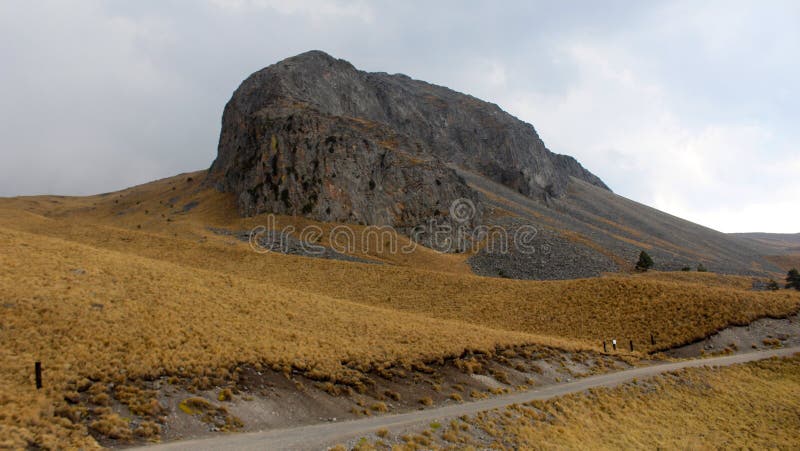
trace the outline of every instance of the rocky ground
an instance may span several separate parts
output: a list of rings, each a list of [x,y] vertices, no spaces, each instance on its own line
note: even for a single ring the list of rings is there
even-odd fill
[[[579,180],[572,179],[566,194],[558,198],[531,198],[472,172],[459,170],[459,174],[481,195],[488,209],[505,214],[499,218],[486,214],[487,223],[508,224],[513,228],[521,224],[527,224],[539,230],[535,240],[538,249],[548,249],[550,254],[497,256],[482,252],[469,260],[476,273],[489,276],[505,274],[510,277],[524,279],[563,279],[596,276],[602,273],[632,270],[641,250],[646,250],[655,261],[655,269],[663,271],[676,271],[688,266],[694,271],[701,262],[709,271],[719,273],[764,276],[768,273],[783,272],[780,268],[762,258],[762,254],[743,239],[732,237],[664,213]]]
[[[756,350],[800,345],[800,316],[796,315],[780,319],[765,318],[757,320],[748,325],[731,327],[725,329],[700,341],[665,352],[670,357],[684,358],[723,354],[734,354],[750,352]]]
[[[513,217],[502,217],[488,220],[493,226],[502,227],[510,239],[507,252],[488,246],[483,248],[468,259],[468,263],[475,274],[491,277],[502,277],[516,279],[533,279],[542,280],[593,277],[605,272],[615,271],[617,267],[611,259],[583,245],[571,241],[549,228],[544,227],[532,221]],[[536,233],[524,249],[514,245],[513,238],[522,227],[535,227]]]
[[[245,230],[234,231],[221,228],[208,227],[208,230],[219,235],[231,236],[243,242],[253,242],[259,252],[272,252],[316,258],[330,259],[364,263],[373,263],[377,264],[377,262],[343,254],[325,246],[300,240],[288,234],[282,234],[278,231],[268,230],[254,234],[253,231]]]
[[[514,350],[506,350],[497,355],[469,354],[436,364],[406,368],[398,367],[368,374],[366,385],[354,387],[312,380],[302,374],[269,368],[240,367],[238,383],[232,387],[189,388],[181,381],[156,380],[149,387],[159,391],[159,400],[168,412],[166,424],[162,428],[161,441],[169,441],[210,436],[225,430],[257,431],[328,422],[335,422],[389,413],[398,413],[470,401],[507,393],[566,382],[585,376],[629,368],[635,360],[623,355],[605,355],[590,353],[571,353],[536,347],[521,347]],[[107,446],[128,446],[106,440]]]

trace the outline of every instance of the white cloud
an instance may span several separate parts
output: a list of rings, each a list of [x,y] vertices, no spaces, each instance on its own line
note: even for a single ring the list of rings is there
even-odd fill
[[[794,190],[794,173],[781,164],[772,166],[767,155],[783,146],[769,127],[756,121],[731,123],[708,121],[701,123],[684,121],[680,113],[680,105],[671,100],[669,87],[662,82],[642,77],[635,58],[616,47],[606,47],[598,43],[568,42],[562,53],[570,57],[578,70],[578,80],[563,94],[540,95],[528,92],[509,92],[502,103],[514,113],[534,124],[552,150],[577,156],[584,165],[598,173],[617,193],[690,220],[724,231],[760,230],[791,231],[800,225],[795,216],[785,209],[784,195]],[[732,221],[735,211],[756,211],[764,213],[747,221]],[[765,217],[775,218],[766,223]],[[775,196],[768,195],[774,189]]]
[[[284,15],[291,15],[308,16],[318,20],[326,18],[348,17],[355,18],[368,23],[374,21],[374,14],[371,4],[361,1],[293,0],[289,1],[281,0],[210,0],[211,4],[220,9],[232,13],[250,13],[268,10]]]

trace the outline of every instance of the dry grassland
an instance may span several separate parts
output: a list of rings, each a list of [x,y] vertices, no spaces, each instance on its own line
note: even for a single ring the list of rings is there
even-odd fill
[[[209,225],[241,231],[265,222],[265,217],[241,219],[230,208],[230,198],[202,188],[197,181],[203,174],[194,174],[192,183],[185,182],[186,177],[177,177],[103,197],[91,197],[92,208],[87,199],[34,199],[39,205],[28,207],[33,213],[21,221],[17,210],[0,210],[0,224],[34,233],[54,236],[88,245],[248,279],[281,287],[350,301],[487,326],[491,328],[567,338],[599,349],[603,340],[634,341],[639,350],[663,349],[697,340],[731,324],[744,324],[762,316],[784,316],[800,306],[800,293],[763,293],[748,291],[750,278],[699,273],[650,273],[636,276],[614,275],[598,279],[543,282],[520,281],[479,277],[463,273],[463,256],[445,255],[420,247],[414,254],[399,256],[362,253],[358,255],[387,263],[383,265],[367,265],[273,254],[256,254],[244,243],[232,243],[233,238],[216,236],[205,228]],[[171,214],[179,203],[199,198],[200,204],[188,214]],[[295,224],[298,229],[310,221],[281,217],[278,224]],[[144,210],[157,217],[154,224],[139,220]],[[179,202],[168,203],[168,196],[182,196]],[[656,346],[650,345],[650,334],[656,337]],[[132,226],[144,222],[141,229]],[[75,202],[85,203],[77,209]]]
[[[168,375],[191,377],[224,377],[239,363],[263,364],[279,368],[296,369],[320,379],[331,378],[350,383],[357,382],[361,370],[386,363],[426,361],[460,355],[466,348],[492,352],[495,347],[527,342],[549,342],[563,347],[569,345],[562,341],[423,317],[415,314],[382,309],[229,276],[24,233],[0,230],[0,263],[3,269],[0,288],[3,314],[0,323],[0,382],[3,405],[0,421],[4,428],[2,438],[19,434],[26,442],[53,446],[66,438],[67,424],[52,418],[53,405],[85,377],[100,384],[111,382],[122,383]],[[33,387],[33,361],[43,361],[47,389],[39,395]]]
[[[357,383],[362,371],[381,366],[438,360],[470,349],[485,352],[517,344],[538,344],[574,350],[601,349],[601,339],[635,340],[638,350],[659,349],[700,338],[730,324],[743,324],[762,316],[782,316],[799,309],[800,292],[758,293],[746,290],[741,280],[714,276],[657,274],[635,277],[620,275],[584,280],[539,282],[484,278],[471,275],[462,255],[445,255],[423,248],[405,256],[372,249],[356,249],[352,254],[384,264],[364,264],[253,252],[247,244],[209,232],[208,226],[244,231],[265,221],[263,217],[241,219],[230,206],[230,198],[200,186],[201,172],[171,178],[107,195],[78,198],[52,196],[0,200],[0,441],[0,446],[94,446],[86,426],[98,434],[156,436],[159,407],[152,394],[136,388],[136,381],[164,376],[219,380],[231,377],[238,364],[265,365],[288,371],[294,368],[314,378]],[[148,422],[133,426],[108,411],[104,395],[141,413]],[[33,391],[32,365],[38,359],[45,365],[45,391]],[[73,406],[63,400],[85,397],[83,389],[97,402],[87,411],[82,401]],[[278,223],[302,226],[312,222],[283,216]],[[647,345],[651,333],[658,337],[655,347]],[[314,224],[326,230],[331,224]],[[183,208],[195,200],[195,208]]]
[[[590,449],[594,450],[639,449],[796,449],[800,439],[800,417],[797,412],[800,401],[800,355],[792,358],[773,359],[721,368],[693,368],[609,389],[593,389],[586,393],[569,395],[545,402],[538,401],[483,413],[453,421],[443,428],[432,428],[416,434],[406,434],[393,449],[478,449],[488,447],[494,449]],[[377,441],[362,444],[354,449],[388,449]]]

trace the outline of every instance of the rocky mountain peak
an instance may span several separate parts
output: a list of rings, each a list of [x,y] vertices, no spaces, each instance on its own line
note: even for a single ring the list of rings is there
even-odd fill
[[[529,197],[547,199],[564,195],[571,176],[607,190],[607,186],[571,157],[552,153],[546,148],[532,126],[517,119],[495,105],[455,91],[404,76],[359,71],[348,62],[315,50],[291,57],[254,73],[239,86],[225,108],[217,158],[210,169],[209,178],[219,189],[237,194],[240,212],[245,215],[269,212],[304,215],[320,220],[411,227],[431,217],[447,216],[449,203],[459,197],[479,198],[453,168],[479,174]]]

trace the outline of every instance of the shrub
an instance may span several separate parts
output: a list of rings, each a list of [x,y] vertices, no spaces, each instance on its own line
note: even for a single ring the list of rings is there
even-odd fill
[[[419,403],[425,406],[429,406],[433,405],[433,400],[429,397],[424,397],[420,399],[419,398]]]
[[[114,413],[103,414],[98,420],[92,422],[89,426],[91,430],[103,436],[113,439],[126,441],[131,439],[132,435],[128,421]]]
[[[470,393],[470,397],[471,397],[475,399],[481,399],[486,398],[489,396],[477,390],[473,389]]]
[[[214,406],[206,400],[202,398],[196,397],[192,397],[184,400],[180,402],[178,406],[180,410],[189,415],[193,415],[214,409]]]
[[[373,404],[372,404],[370,408],[374,411],[379,412],[386,412],[389,410],[387,406],[384,402],[377,402]]]
[[[767,284],[766,287],[767,290],[776,291],[780,289],[780,287],[778,283],[774,280],[771,279]]]
[[[448,430],[448,431],[444,432],[442,436],[442,439],[449,442],[454,443],[458,442],[458,437],[457,432]]]
[[[492,374],[496,380],[504,384],[510,384],[508,377],[506,372],[501,370],[494,370],[493,369]]]
[[[341,392],[338,386],[330,382],[320,383],[316,384],[317,388],[318,388],[333,396],[339,396]]]
[[[795,267],[788,272],[786,280],[786,289],[793,288],[797,290],[800,290],[800,273]]]
[[[107,406],[111,404],[111,399],[109,395],[105,393],[99,393],[99,394],[92,396],[89,400],[90,403],[100,406]]]
[[[639,259],[635,266],[636,270],[644,272],[653,267],[654,263],[651,257],[646,252],[642,250],[639,255]]]
[[[139,437],[145,438],[149,438],[158,437],[161,432],[161,427],[156,423],[152,421],[144,421],[134,430],[134,434]]]
[[[231,389],[227,388],[221,390],[218,396],[218,400],[221,401],[231,401],[232,397],[232,393]]]
[[[701,263],[700,262],[697,266],[697,271],[700,272],[707,272],[707,268]]]
[[[689,266],[683,266],[681,269],[681,271],[687,272],[691,271],[691,267]]]

